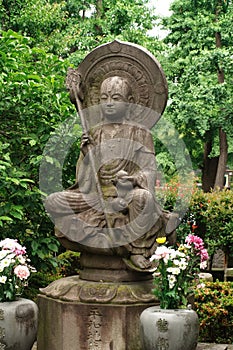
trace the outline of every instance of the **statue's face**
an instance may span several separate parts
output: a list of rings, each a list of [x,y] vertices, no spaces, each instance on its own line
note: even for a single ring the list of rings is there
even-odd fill
[[[100,102],[102,106],[102,110],[106,118],[113,121],[118,120],[118,121],[123,119],[129,106],[128,106],[131,97],[129,85],[125,79],[115,76],[117,77],[112,77],[104,80],[101,86],[100,97]]]

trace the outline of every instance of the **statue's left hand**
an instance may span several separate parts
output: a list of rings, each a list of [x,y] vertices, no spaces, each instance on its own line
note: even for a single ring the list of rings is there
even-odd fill
[[[122,198],[118,198],[120,197],[116,198],[115,198],[112,203],[112,207],[114,210],[115,211],[121,212],[127,209],[128,207],[128,205],[126,201]]]

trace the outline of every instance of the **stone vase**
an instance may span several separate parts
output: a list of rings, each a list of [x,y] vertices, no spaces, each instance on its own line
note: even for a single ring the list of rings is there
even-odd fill
[[[37,334],[38,312],[38,308],[36,303],[29,299],[19,298],[18,300],[9,302],[0,302],[0,349],[9,350],[30,350],[35,342]]]
[[[194,310],[184,309],[161,309],[157,306],[153,306],[145,309],[140,316],[140,334],[143,350],[193,350],[197,347],[199,331],[199,322],[197,314]]]

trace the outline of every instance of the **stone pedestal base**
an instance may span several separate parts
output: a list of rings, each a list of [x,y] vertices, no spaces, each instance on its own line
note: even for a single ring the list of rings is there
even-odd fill
[[[142,350],[139,334],[139,316],[144,309],[153,303],[145,304],[117,305],[73,302],[56,299],[51,298],[40,294],[38,298],[40,312],[39,317],[38,346],[38,350]]]

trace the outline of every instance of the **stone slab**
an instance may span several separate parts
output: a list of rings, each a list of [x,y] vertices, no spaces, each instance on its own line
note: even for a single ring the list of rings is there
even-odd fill
[[[39,317],[39,323],[37,345],[37,350],[91,350],[95,349],[106,350],[141,350],[142,348],[139,333],[139,319],[140,315],[144,309],[153,304],[139,304],[123,305],[70,302],[58,299],[53,299],[44,295],[38,295]]]
[[[233,350],[233,345],[216,344],[209,344],[203,343],[199,343],[196,350]],[[32,349],[33,350],[37,350],[37,343],[35,343]]]
[[[199,343],[196,350],[228,350],[233,349],[229,347],[232,345],[222,344],[211,344],[203,343]]]

